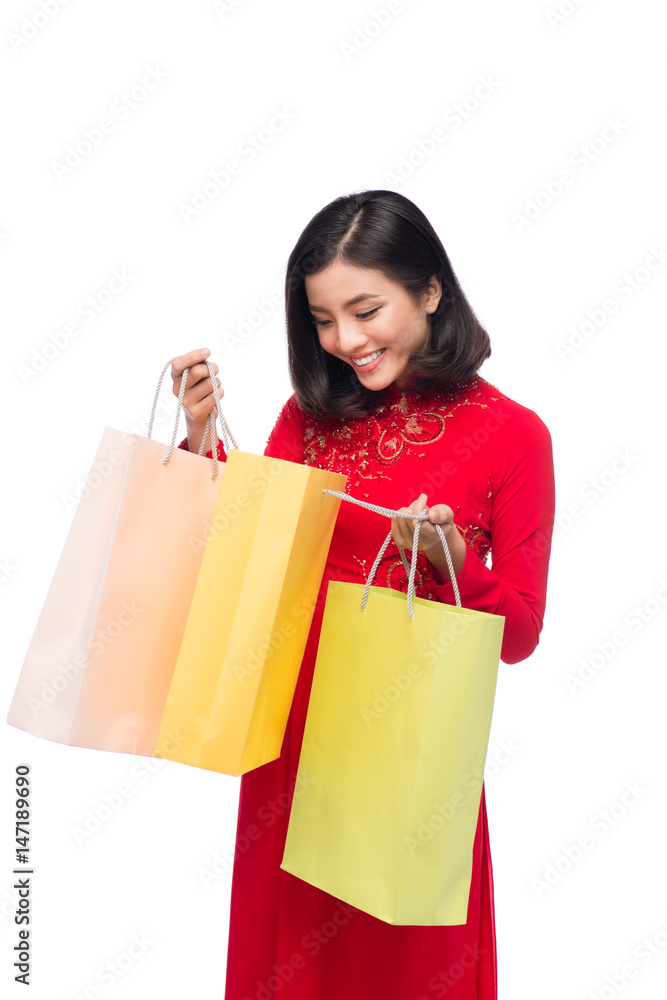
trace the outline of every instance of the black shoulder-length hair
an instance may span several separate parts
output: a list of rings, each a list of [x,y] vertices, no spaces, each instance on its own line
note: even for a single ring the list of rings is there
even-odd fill
[[[304,276],[321,271],[336,260],[382,271],[388,278],[401,284],[416,303],[426,290],[433,275],[441,276],[442,294],[436,310],[429,317],[431,333],[427,350],[412,353],[407,361],[411,391],[439,392],[470,380],[491,353],[489,337],[464,295],[441,241],[423,212],[410,200],[398,192],[383,189],[362,191],[336,198],[318,212],[305,227],[288,259],[285,283],[285,297],[289,373],[297,405],[312,416],[352,418],[370,413],[378,403],[378,392],[365,387],[348,364],[321,348],[305,291]]]

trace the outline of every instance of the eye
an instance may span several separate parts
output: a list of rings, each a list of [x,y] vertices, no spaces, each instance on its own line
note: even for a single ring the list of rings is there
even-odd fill
[[[370,317],[382,307],[378,306],[367,312],[363,313],[357,313],[355,317],[363,319]],[[311,320],[314,325],[325,325],[330,323],[331,321],[327,320],[319,319],[311,314]]]

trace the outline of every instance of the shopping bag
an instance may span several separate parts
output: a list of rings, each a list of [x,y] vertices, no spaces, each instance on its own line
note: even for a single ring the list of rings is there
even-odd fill
[[[202,556],[201,550],[190,541],[212,517],[225,465],[218,462],[212,409],[199,452],[202,456],[209,429],[214,453],[211,461],[174,447],[188,370],[184,370],[170,448],[150,438],[162,380],[173,358],[164,365],[155,394],[147,436],[105,427],[20,672],[7,718],[9,724],[37,736],[75,746],[147,755],[152,755]],[[224,440],[236,444],[218,406]]]
[[[236,776],[279,757],[286,726],[340,502],[325,490],[343,490],[348,476],[280,459],[233,451],[228,456],[173,677],[154,755]],[[173,746],[172,733],[179,732],[178,746]]]
[[[456,606],[414,597],[414,580],[419,527],[428,514],[405,514],[346,498],[389,515],[417,519],[407,593],[372,585],[375,570],[393,534],[389,533],[364,586],[348,582],[329,581],[297,777],[305,792],[292,802],[281,868],[354,906],[392,924],[454,925],[466,923],[472,871],[472,852],[478,816],[505,617],[462,607],[445,536],[438,526],[455,590]]]

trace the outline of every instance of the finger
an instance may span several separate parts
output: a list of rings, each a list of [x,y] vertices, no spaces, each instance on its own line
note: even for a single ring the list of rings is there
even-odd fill
[[[213,392],[213,384],[206,366],[197,365],[189,369],[183,399],[184,405],[188,408],[197,403],[207,395]],[[172,390],[174,395],[179,396],[181,391],[182,375],[174,380]],[[215,376],[220,397],[225,394],[219,378]]]
[[[403,548],[412,549],[414,538],[414,529],[415,521],[407,518],[395,518],[396,528],[394,535],[394,539],[397,545]]]
[[[215,395],[212,388],[211,378],[207,378],[199,381],[188,390],[186,394],[188,398],[188,407],[190,408],[195,405],[202,404],[204,401],[215,402]],[[224,396],[224,391],[221,386],[219,379],[215,378],[218,388],[218,393],[219,397]]]
[[[411,519],[400,517],[392,517],[392,526],[395,544],[405,547],[408,540],[411,539],[413,529],[410,527],[413,523]],[[410,507],[403,507],[396,509],[401,513],[413,513],[411,505]]]
[[[172,361],[172,378],[178,378],[186,367],[191,367],[199,362],[203,362],[205,358],[211,354],[209,348],[202,348],[190,352],[184,355],[176,357]]]
[[[186,390],[196,385],[201,381],[209,380],[209,386],[211,385],[210,380],[210,372],[206,365],[199,364],[189,367],[186,384]],[[180,392],[182,377],[182,372],[180,376],[172,376],[174,385],[174,393]],[[218,369],[217,365],[210,363],[217,374]]]
[[[453,514],[452,510],[449,506],[442,504],[438,504],[429,508],[429,512],[428,519],[430,523],[442,525],[453,523]]]
[[[412,512],[418,514],[422,512],[427,506],[427,495],[423,492],[411,505]]]
[[[392,535],[394,542],[397,547],[406,548],[410,532],[404,527],[408,523],[407,519],[396,517],[391,518],[392,531]]]
[[[196,403],[192,403],[184,408],[186,413],[190,415],[191,419],[197,423],[204,423],[208,418],[211,410],[214,409],[214,416],[217,420],[218,413],[213,394],[211,392]]]
[[[211,386],[211,379],[209,370],[206,365],[195,365],[190,368],[188,374],[187,379],[186,388],[190,386],[195,387],[199,382],[208,383],[210,391]],[[212,367],[217,374],[218,369],[217,365],[211,363]]]
[[[402,508],[407,512],[416,514],[420,514],[427,506],[427,495],[422,493],[408,508]],[[410,534],[411,543],[413,537],[416,524],[416,520],[406,518],[402,518],[407,530]]]

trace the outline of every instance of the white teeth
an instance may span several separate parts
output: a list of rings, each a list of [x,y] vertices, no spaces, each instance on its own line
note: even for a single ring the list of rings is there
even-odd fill
[[[359,367],[364,366],[370,363],[376,359],[382,354],[385,349],[382,349],[375,352],[371,355],[363,359],[358,360],[352,359],[355,365]]]

